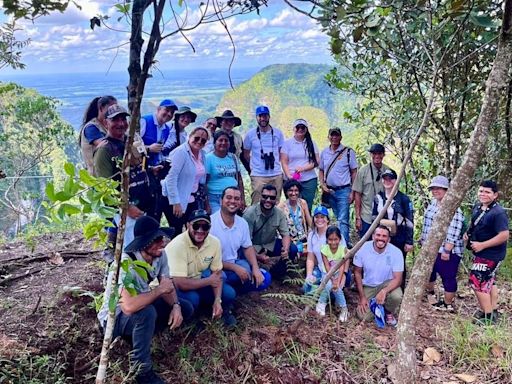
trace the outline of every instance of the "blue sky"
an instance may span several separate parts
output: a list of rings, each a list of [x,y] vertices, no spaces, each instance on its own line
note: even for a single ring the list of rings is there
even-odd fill
[[[126,70],[128,62],[128,51],[129,27],[123,20],[117,21],[119,15],[114,7],[117,2],[112,0],[100,1],[77,1],[82,7],[81,11],[72,5],[64,14],[55,14],[37,19],[34,23],[24,21],[19,25],[23,28],[18,35],[18,39],[31,38],[31,43],[23,52],[23,62],[27,65],[23,72],[28,74],[70,72],[104,72],[108,70]],[[270,6],[261,8],[260,15],[254,13],[228,19],[227,23],[236,47],[235,68],[255,67],[260,68],[273,63],[305,62],[332,64],[329,49],[328,38],[314,21],[290,8],[282,0],[269,0]],[[196,69],[205,68],[226,68],[231,58],[232,48],[229,37],[220,23],[215,22],[186,33],[187,39],[191,41],[196,51],[194,52],[184,37],[178,34],[164,40],[157,56],[159,70],[182,68]],[[178,0],[173,0],[173,4],[182,18],[186,17],[188,25],[192,25],[199,15],[199,1],[193,0],[188,1],[189,11],[186,15],[184,9],[177,6]],[[111,27],[122,32],[109,30],[103,26],[92,31],[89,26],[89,18],[99,14],[111,15]],[[177,27],[168,9],[165,13],[167,22],[166,32],[170,32]],[[3,74],[15,73],[4,68]]]

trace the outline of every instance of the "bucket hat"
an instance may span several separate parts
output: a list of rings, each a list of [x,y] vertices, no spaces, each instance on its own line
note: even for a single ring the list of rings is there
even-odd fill
[[[192,111],[190,107],[186,106],[181,106],[183,107],[179,107],[177,111],[173,114],[178,118],[182,115],[187,113],[191,115],[192,119],[191,120],[192,123],[196,121],[197,117],[197,114],[193,112]]]
[[[230,110],[225,110],[222,114],[221,116],[216,116],[215,118],[217,121],[217,127],[220,127],[223,119],[230,119],[235,121],[235,127],[240,126],[242,122],[240,118],[234,115],[234,113]]]
[[[125,248],[125,252],[133,252],[143,250],[154,241],[157,237],[169,237],[171,240],[174,234],[174,229],[165,227],[161,228],[158,222],[153,218],[149,216],[142,216],[136,220],[134,227],[134,238]]]

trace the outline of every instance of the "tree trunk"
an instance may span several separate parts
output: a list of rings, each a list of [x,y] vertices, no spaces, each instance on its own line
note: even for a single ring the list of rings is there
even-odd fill
[[[486,89],[479,117],[472,135],[461,166],[452,182],[450,187],[443,199],[426,242],[422,247],[411,274],[402,303],[397,333],[398,349],[398,354],[396,370],[396,379],[399,384],[408,384],[418,382],[416,347],[416,333],[415,328],[425,283],[430,273],[439,248],[444,240],[450,222],[454,214],[470,187],[472,178],[479,163],[485,154],[486,145],[489,129],[497,117],[500,96],[507,87],[509,69],[512,63],[512,38],[511,34],[512,14],[512,0],[506,0],[503,18],[503,26],[493,67],[486,83]]]

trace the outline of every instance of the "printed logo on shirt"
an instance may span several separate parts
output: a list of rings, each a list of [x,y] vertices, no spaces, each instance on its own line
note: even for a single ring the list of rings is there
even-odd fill
[[[205,258],[204,256],[203,262],[209,264],[212,262],[213,258],[213,256],[206,256]]]

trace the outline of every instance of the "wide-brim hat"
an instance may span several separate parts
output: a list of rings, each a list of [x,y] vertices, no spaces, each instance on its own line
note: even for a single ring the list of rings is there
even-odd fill
[[[174,114],[178,119],[180,115],[189,114],[192,116],[191,123],[195,122],[197,118],[197,114],[192,111],[190,107],[186,106],[182,106],[177,109]]]
[[[230,119],[235,121],[235,122],[234,126],[236,127],[241,125],[242,122],[240,118],[234,115],[234,113],[230,110],[225,110],[222,114],[221,116],[216,116],[215,118],[217,121],[217,127],[220,127],[223,119]]]
[[[125,252],[133,252],[143,250],[155,240],[159,237],[167,237],[171,240],[174,234],[174,228],[163,227],[161,228],[158,222],[154,218],[147,216],[142,216],[136,220],[134,227],[134,238],[124,249]]]

